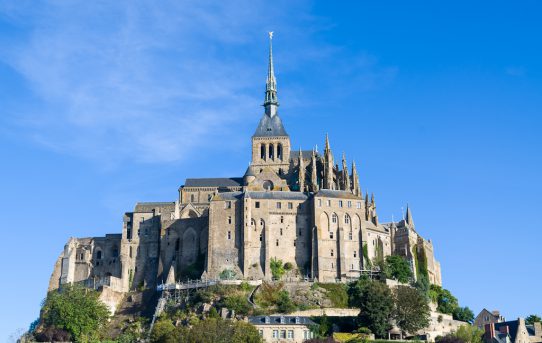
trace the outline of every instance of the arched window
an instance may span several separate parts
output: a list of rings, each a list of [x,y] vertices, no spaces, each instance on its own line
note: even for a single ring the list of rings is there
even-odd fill
[[[191,200],[190,200],[192,203],[195,202],[195,195],[193,194],[191,194],[190,197]]]
[[[338,221],[338,217],[336,213],[333,213],[332,216],[332,223],[337,223]]]
[[[266,148],[265,144],[261,144],[260,147],[260,156],[262,160],[265,160],[266,158]]]
[[[269,159],[273,159],[274,157],[274,146],[273,144],[269,144],[268,151],[268,155]]]
[[[119,254],[118,247],[114,246],[112,249],[112,257],[118,257]]]
[[[132,258],[132,248],[130,245],[129,250],[129,257]]]
[[[345,224],[349,224],[350,222],[350,217],[347,213],[344,218],[344,220]]]
[[[102,251],[98,250],[96,254],[96,258],[97,260],[101,260],[102,258]]]
[[[277,158],[281,160],[283,159],[282,152],[283,148],[282,150],[282,144],[279,143],[277,146]]]

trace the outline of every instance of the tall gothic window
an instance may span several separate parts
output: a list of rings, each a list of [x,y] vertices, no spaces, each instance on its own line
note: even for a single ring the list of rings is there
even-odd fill
[[[332,218],[332,223],[337,223],[338,221],[338,219],[337,214],[333,213]]]
[[[274,157],[274,146],[273,144],[269,144],[268,150],[269,154],[268,155],[269,159],[271,159],[271,161]]]
[[[266,148],[265,144],[261,144],[260,147],[260,155],[262,160],[265,160],[266,156]]]
[[[282,160],[283,156],[282,155],[282,144],[279,143],[277,146],[277,158],[281,160]]]
[[[350,216],[347,214],[346,213],[344,220],[345,224],[349,224],[350,222]]]

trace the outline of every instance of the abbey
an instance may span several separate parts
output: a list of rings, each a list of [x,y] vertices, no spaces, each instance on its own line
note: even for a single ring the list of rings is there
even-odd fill
[[[155,287],[159,284],[186,278],[230,278],[254,280],[272,280],[271,260],[276,258],[294,267],[287,277],[300,279],[309,278],[324,282],[345,282],[359,277],[364,271],[374,269],[378,262],[391,254],[403,255],[410,263],[416,279],[423,273],[432,284],[441,284],[440,264],[435,260],[431,241],[423,238],[417,233],[410,209],[406,211],[405,218],[398,222],[382,223],[378,220],[374,195],[362,194],[359,174],[354,161],[349,168],[345,156],[336,160],[327,135],[323,152],[312,150],[293,150],[291,142],[278,111],[277,85],[274,73],[271,39],[264,105],[264,112],[251,139],[251,163],[242,177],[222,178],[188,178],[178,191],[178,200],[169,202],[137,203],[133,212],[124,213],[122,233],[90,238],[70,238],[56,263],[49,285],[50,290],[67,283],[80,282],[93,287],[105,285],[119,292],[125,292],[138,287]]]

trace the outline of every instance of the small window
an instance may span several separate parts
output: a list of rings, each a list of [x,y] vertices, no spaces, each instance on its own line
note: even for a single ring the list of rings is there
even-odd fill
[[[276,243],[277,248],[279,245],[279,241],[277,238]]]
[[[334,255],[334,251],[332,248],[330,251],[330,256],[333,257]]]
[[[286,330],[281,330],[280,333],[280,338],[286,338]]]
[[[279,338],[278,335],[278,330],[273,330],[272,337],[275,338]]]
[[[350,216],[347,214],[346,213],[344,220],[345,224],[349,224],[350,222]]]
[[[343,206],[343,201],[341,200],[339,200],[339,207],[342,208]]]
[[[280,233],[281,237],[283,234],[283,230],[284,229],[280,228]]]
[[[102,253],[101,251],[97,251],[96,258],[97,260],[101,260],[102,258]]]
[[[330,207],[331,205],[331,200],[327,200],[327,206]]]
[[[277,209],[281,209],[281,204],[282,203],[278,202],[277,201],[276,206]]]
[[[255,203],[255,208],[260,208],[260,203],[261,202],[257,201]]]
[[[298,235],[301,236],[302,236],[302,230],[300,227]]]
[[[262,242],[263,240],[263,234],[260,234],[259,237],[259,241]]]
[[[295,248],[297,244],[297,240],[294,240],[293,245]]]
[[[353,235],[352,231],[349,231],[349,237],[348,235],[350,241],[351,240],[353,239]]]
[[[356,205],[357,209],[361,209],[361,202],[357,202]]]
[[[334,267],[334,263],[332,261],[331,266],[332,270]]]
[[[350,208],[352,207],[352,202],[350,201],[347,202],[347,207]]]
[[[228,240],[231,240],[231,231],[228,231],[227,234]]]
[[[318,199],[318,207],[321,207],[322,206],[322,202],[321,199]]]
[[[280,218],[280,223],[284,223],[284,218],[282,215]]]
[[[226,209],[231,209],[232,205],[231,201],[228,201],[225,203]]]
[[[337,223],[338,219],[337,214],[333,213],[332,218],[332,223]]]
[[[228,224],[231,224],[232,222],[232,217],[230,216],[228,216]]]
[[[330,239],[334,239],[334,232],[332,231],[328,232],[330,233]]]
[[[192,193],[190,197],[191,201],[191,202],[195,202],[195,195],[193,194]]]
[[[263,219],[260,219],[260,224],[263,228],[265,225],[265,223]]]
[[[132,258],[132,248],[130,245],[129,250],[129,257]]]
[[[292,202],[288,202],[288,209],[293,209],[293,203]]]
[[[357,257],[357,253],[355,250],[353,253],[353,257],[356,258]]]
[[[292,330],[288,330],[287,334],[287,338],[289,339],[293,339],[294,337],[294,331]]]

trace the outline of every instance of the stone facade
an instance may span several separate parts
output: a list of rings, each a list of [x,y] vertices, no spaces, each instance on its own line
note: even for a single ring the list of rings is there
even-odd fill
[[[431,283],[441,285],[440,264],[435,260],[432,242],[424,239],[417,233],[409,208],[403,221],[388,223],[379,223],[374,195],[362,194],[357,168],[353,161],[350,169],[343,154],[340,165],[335,162],[329,139],[326,135],[324,153],[319,153],[316,149],[292,151],[290,139],[279,116],[276,84],[270,52],[264,113],[251,140],[251,163],[242,177],[225,178],[187,179],[179,189],[177,200],[169,202],[137,203],[133,211],[124,214],[122,233],[91,238],[70,239],[55,266],[49,288],[54,289],[63,284],[77,282],[100,284],[94,281],[106,278],[122,292],[141,287],[153,287],[165,281],[169,274],[178,278],[214,278],[225,277],[252,280],[268,280],[272,278],[270,262],[274,257],[293,266],[293,277],[316,279],[321,282],[343,282],[359,277],[363,271],[371,268],[376,260],[381,260],[391,254],[399,254],[408,259],[417,278],[420,270],[425,270]]]

